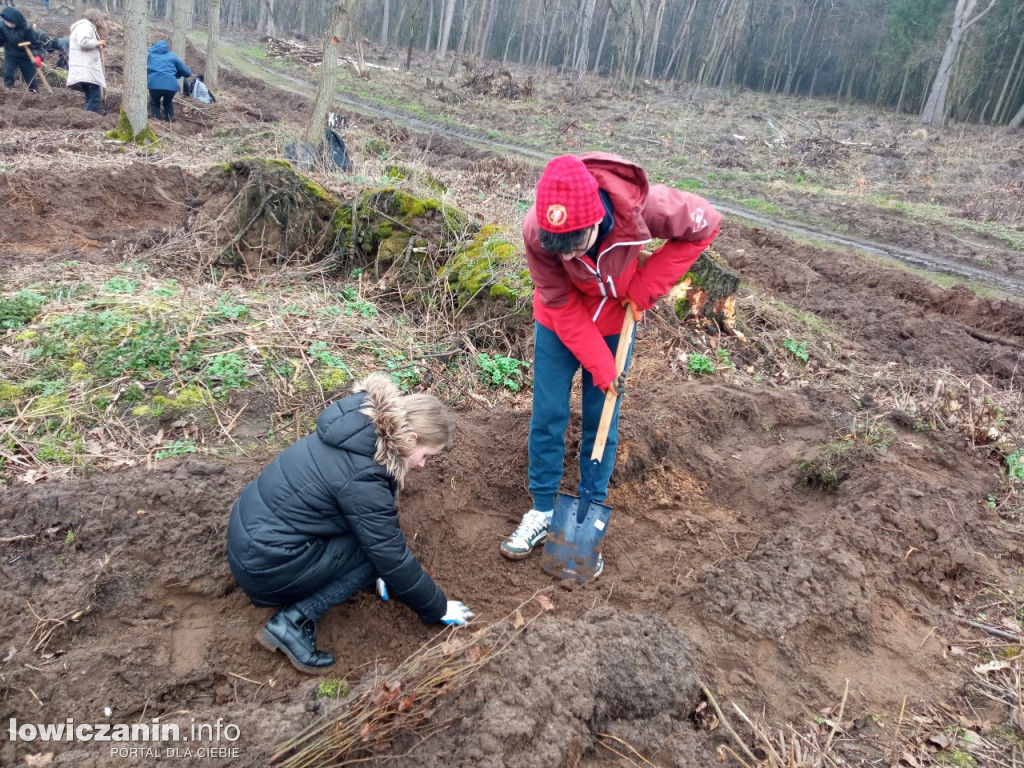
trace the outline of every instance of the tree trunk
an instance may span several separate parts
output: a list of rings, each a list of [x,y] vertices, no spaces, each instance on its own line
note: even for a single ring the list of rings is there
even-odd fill
[[[389,31],[390,12],[391,0],[382,0],[382,7],[381,26],[379,40],[380,44],[385,47],[388,45],[389,39]]]
[[[587,70],[589,63],[589,40],[591,33],[596,4],[596,0],[585,0],[582,19],[577,29],[577,38],[572,68],[577,71],[583,72]]]
[[[415,40],[418,34],[420,25],[420,13],[422,5],[422,0],[417,0],[415,7],[410,16],[409,39],[406,58],[405,67],[407,71],[411,69],[411,61]]]
[[[204,75],[207,84],[211,90],[216,90],[219,86],[218,59],[219,34],[220,30],[220,14],[221,0],[209,0],[207,29],[208,33],[206,56],[206,71]]]
[[[456,0],[445,0],[444,10],[442,18],[442,23],[439,42],[437,50],[437,58],[439,61],[444,59],[449,46],[450,36],[454,15]]]
[[[129,123],[133,138],[148,127],[147,114],[148,91],[147,86],[147,30],[148,12],[146,0],[126,0],[124,18],[124,79],[122,103],[122,115]]]
[[[986,8],[972,17],[978,0],[957,0],[950,37],[946,44],[938,69],[921,116],[921,123],[926,125],[940,123],[945,123],[947,97],[949,90],[953,67],[957,59],[964,36],[968,29],[978,21],[993,8],[998,0],[991,0]]]
[[[1017,47],[1011,64],[1004,81],[1002,89],[992,115],[992,122],[1000,122],[1004,117],[1004,112],[1009,110],[1004,110],[1004,103],[1009,106],[1006,101],[1008,93],[1012,92],[1011,87],[1011,83],[1015,78],[1017,74],[1022,52],[1024,49],[1024,34],[1022,34]]]
[[[681,54],[683,50],[689,50],[687,45],[692,38],[692,24],[697,5],[697,0],[692,0],[684,22],[676,31],[678,39],[667,64],[665,68],[665,75],[670,76],[677,59]],[[680,70],[682,75],[681,79],[685,80],[688,74],[687,55],[680,60]]]
[[[647,50],[648,62],[646,70],[646,77],[652,80],[655,76],[655,69],[662,28],[666,9],[667,0],[660,0],[653,27],[651,38],[651,42]]]
[[[274,4],[275,0],[260,0],[259,11],[259,17],[257,23],[257,34],[264,37],[274,37],[276,33],[274,18]]]
[[[173,24],[171,40],[171,49],[184,61],[186,57],[186,34],[189,27],[189,19],[192,8],[192,0],[173,0]]]
[[[348,36],[352,9],[356,0],[336,0],[325,40],[319,80],[310,121],[302,139],[316,147],[323,146],[326,127],[326,116],[332,105],[335,91],[338,61],[342,54],[345,42]]]
[[[1008,124],[1008,128],[1011,130],[1020,130],[1024,122],[1024,105],[1023,103],[1018,111]]]
[[[594,61],[593,71],[597,74],[600,70],[604,47],[607,37],[614,8],[611,0],[608,0],[605,18],[602,30],[602,35],[598,47],[597,54]]]

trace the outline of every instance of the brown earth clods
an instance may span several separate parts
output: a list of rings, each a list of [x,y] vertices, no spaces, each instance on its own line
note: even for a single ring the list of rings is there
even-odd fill
[[[927,765],[930,735],[952,724],[985,736],[1007,726],[1020,702],[991,700],[970,689],[963,653],[991,636],[965,623],[994,587],[1016,596],[1024,561],[1016,519],[986,503],[1006,478],[992,449],[961,429],[927,429],[908,416],[879,370],[919,384],[925,400],[937,382],[975,384],[996,397],[1020,388],[1024,309],[1019,297],[986,298],[965,287],[944,288],[904,271],[727,218],[716,248],[745,278],[739,319],[750,341],[730,347],[736,373],[703,378],[689,375],[681,354],[692,334],[662,306],[640,328],[629,392],[623,404],[604,574],[596,583],[572,587],[552,582],[534,557],[518,563],[501,558],[497,547],[531,503],[526,489],[528,397],[492,407],[468,400],[458,410],[460,437],[452,449],[411,475],[399,509],[411,547],[450,598],[466,602],[480,627],[520,614],[541,615],[456,693],[439,699],[429,739],[396,734],[389,753],[398,765],[495,767],[648,765],[705,768],[740,748],[717,718],[708,718],[703,688],[713,692],[727,720],[760,758],[767,754],[737,711],[829,739],[832,758],[850,764]],[[270,457],[218,462],[180,458],[61,482],[15,483],[0,490],[0,720],[27,723],[123,723],[233,724],[239,738],[197,744],[238,750],[225,757],[204,757],[194,745],[175,743],[181,765],[264,766],[279,745],[339,705],[315,695],[316,683],[258,645],[253,636],[273,611],[253,608],[230,576],[224,555],[227,514],[240,489]],[[53,97],[2,91],[0,270],[10,277],[27,264],[110,263],[130,251],[135,258],[183,224],[202,169],[202,160],[136,157],[117,164],[118,146],[101,139],[117,117],[83,115],[79,95],[58,91]],[[357,689],[373,685],[442,630],[421,625],[411,612],[368,591],[334,610],[318,625],[319,644],[339,659],[331,674]],[[297,98],[234,75],[212,108],[183,107],[178,125],[156,127],[171,140],[210,139],[212,125],[258,128],[267,115],[294,116]],[[757,331],[771,324],[749,297],[782,302],[827,324],[835,340],[827,365],[813,371],[760,345]],[[0,766],[53,758],[53,766],[162,765],[168,744],[128,757],[115,750],[144,744],[12,742],[0,742]],[[433,141],[431,163],[440,171],[455,167],[485,188],[501,158],[466,169],[458,141]],[[850,453],[832,493],[819,472],[828,446],[845,437],[871,449]],[[405,134],[409,151],[424,154],[422,136]],[[577,471],[569,459],[564,487],[570,490]],[[569,456],[578,448],[578,434],[569,428]]]

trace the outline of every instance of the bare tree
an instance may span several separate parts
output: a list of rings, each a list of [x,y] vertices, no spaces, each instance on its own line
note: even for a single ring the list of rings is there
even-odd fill
[[[146,0],[125,0],[124,21],[124,79],[121,114],[121,121],[127,121],[131,136],[126,138],[134,139],[148,128],[147,109],[148,95],[147,86],[147,32],[148,10]]]
[[[583,0],[581,21],[576,28],[576,36],[573,47],[572,69],[582,72],[587,70],[589,62],[589,42],[597,0]]]
[[[218,52],[220,25],[220,14],[221,0],[209,0],[207,28],[208,32],[206,58],[206,67],[205,78],[206,82],[211,89],[215,89],[219,86],[218,63]]]
[[[327,114],[333,103],[337,75],[338,61],[343,52],[343,47],[348,36],[352,10],[356,0],[336,0],[325,40],[319,80],[310,121],[302,139],[316,147],[322,146],[325,132]]]
[[[274,37],[276,33],[274,18],[274,6],[275,0],[260,0],[259,7],[259,15],[257,23],[257,34],[266,37]]]
[[[946,44],[941,61],[921,116],[921,123],[926,125],[945,122],[947,97],[953,68],[966,32],[995,6],[998,0],[989,0],[988,6],[978,13],[974,13],[979,0],[957,0],[950,36]]]

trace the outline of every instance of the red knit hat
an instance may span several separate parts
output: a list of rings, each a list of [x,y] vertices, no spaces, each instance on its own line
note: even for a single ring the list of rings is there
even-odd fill
[[[560,234],[591,227],[604,219],[605,211],[599,192],[597,181],[579,158],[572,155],[563,155],[553,159],[547,164],[537,185],[536,210],[539,227],[550,232]]]

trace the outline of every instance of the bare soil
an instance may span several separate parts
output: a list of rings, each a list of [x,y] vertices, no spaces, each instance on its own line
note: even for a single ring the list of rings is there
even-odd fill
[[[1021,757],[1020,699],[985,695],[972,668],[993,642],[1015,660],[1020,639],[1021,501],[1011,492],[983,415],[987,403],[1019,402],[1024,328],[1023,298],[974,285],[942,285],[878,259],[728,216],[716,248],[744,277],[738,315],[745,343],[681,325],[664,305],[641,326],[629,394],[624,401],[604,576],[583,587],[554,583],[533,558],[511,563],[497,549],[531,503],[526,488],[529,394],[458,405],[460,436],[454,448],[411,476],[400,510],[410,545],[449,596],[467,602],[481,627],[519,614],[540,615],[456,694],[440,698],[427,740],[395,734],[389,754],[398,765],[492,766],[739,765],[723,748],[744,754],[718,717],[709,717],[704,687],[757,758],[770,760],[764,743],[736,711],[779,728],[790,725],[841,764],[929,766],[963,742],[941,741],[953,728],[979,736],[975,756]],[[342,704],[315,697],[316,682],[257,645],[253,635],[273,611],[253,608],[232,580],[223,555],[227,513],[241,488],[270,457],[234,460],[173,459],[64,481],[12,482],[0,491],[0,719],[31,723],[177,722],[237,724],[237,757],[178,759],[181,765],[264,766],[278,745]],[[953,195],[1008,231],[1021,232],[1022,140],[974,126],[913,135],[901,119],[817,103],[787,103],[747,95],[658,89],[629,99],[617,93],[576,98],[564,120],[566,103],[539,86],[532,100],[510,103],[469,93],[445,113],[479,131],[489,108],[494,128],[531,137],[553,153],[578,150],[564,124],[615,125],[618,151],[647,161],[665,129],[658,114],[687,114],[694,132],[665,154],[695,159],[690,169],[744,167],[764,185],[745,194],[808,212],[804,224],[1019,276],[1021,254],[992,235],[909,219],[904,210],[870,201],[870,188],[910,198]],[[0,268],[6,290],[71,258],[87,265],[139,258],[185,223],[203,169],[309,113],[306,98],[228,71],[213,106],[179,101],[179,122],[154,126],[166,143],[161,153],[126,150],[102,136],[118,117],[83,114],[80,94],[0,91]],[[474,200],[529,200],[537,163],[351,110],[346,136],[386,136],[394,154],[429,166],[471,211]],[[331,674],[358,689],[375,683],[438,634],[403,607],[368,592],[333,610],[319,625],[319,644],[339,658]],[[3,766],[51,757],[55,766],[151,765],[160,758],[111,756],[110,743],[10,743],[0,744]],[[817,318],[825,337],[807,365],[764,341],[787,327],[806,331],[792,313]],[[765,115],[801,115],[821,141],[764,151]],[[725,348],[736,369],[705,378],[688,373],[685,353]],[[790,179],[770,190],[781,155],[804,171],[840,177],[821,194]],[[917,148],[892,157],[862,150],[881,134]],[[834,489],[821,479],[830,448],[848,442]],[[578,435],[570,428],[565,490],[573,488]],[[912,415],[915,402],[943,416],[940,423]],[[356,164],[378,162],[350,139]],[[983,139],[1004,149],[985,158],[976,148]],[[512,344],[529,360],[528,328]],[[430,94],[421,72],[403,77]],[[359,186],[352,177],[333,180],[336,190]],[[458,94],[458,79],[431,73]],[[384,65],[398,66],[399,54],[379,54]]]

